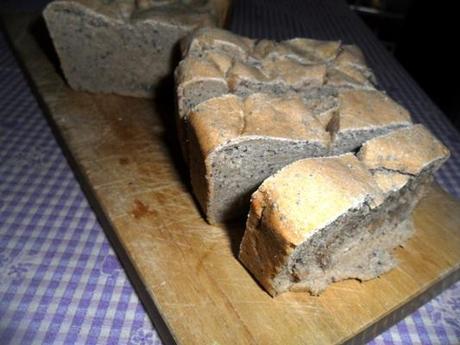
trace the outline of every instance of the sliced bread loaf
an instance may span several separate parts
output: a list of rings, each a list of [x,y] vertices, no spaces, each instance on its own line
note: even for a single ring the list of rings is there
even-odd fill
[[[412,233],[410,214],[431,180],[432,173],[448,158],[449,151],[421,125],[414,125],[368,141],[358,153],[359,159],[350,153],[335,157],[305,159],[293,163],[266,180],[253,195],[245,233],[241,244],[239,258],[261,285],[273,296],[286,291],[309,291],[313,294],[319,294],[332,282],[350,278],[365,280],[373,278],[392,268],[396,264],[390,250],[403,243]]]
[[[331,121],[325,125],[323,114],[316,115],[297,95],[278,97],[269,94],[259,93],[243,98],[230,94],[212,98],[195,106],[186,118],[187,133],[183,135],[184,150],[188,161],[193,190],[209,223],[223,222],[247,212],[250,195],[263,180],[285,165],[302,158],[326,156],[355,149],[370,137],[387,133],[397,128],[410,125],[409,115],[399,106],[381,94],[373,91],[356,90],[343,92],[347,98],[349,94],[355,97],[369,97],[363,110],[357,105],[358,118],[353,118],[352,105],[341,101],[332,118],[339,124],[331,130]]]
[[[374,87],[374,76],[365,63],[363,55],[357,47],[334,42],[298,38],[280,42],[248,39],[220,29],[210,28],[201,28],[186,38],[182,43],[184,58],[176,69],[177,99],[178,105],[177,128],[185,159],[189,164],[193,189],[209,222],[213,223],[226,221],[245,211],[249,204],[249,196],[262,181],[284,165],[301,158],[324,156],[343,153],[358,149],[361,144],[367,140],[411,124],[410,116],[407,111]],[[314,137],[308,132],[308,126],[316,133],[321,133],[321,148],[312,145]],[[284,104],[286,112],[279,106],[272,108],[275,103]],[[228,128],[232,128],[232,136],[228,138]]]

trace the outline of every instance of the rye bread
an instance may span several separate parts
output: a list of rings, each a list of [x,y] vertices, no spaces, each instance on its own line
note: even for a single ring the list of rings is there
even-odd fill
[[[153,97],[158,84],[173,71],[178,59],[178,41],[188,33],[199,27],[221,25],[226,14],[227,0],[193,1],[179,1],[117,0],[113,1],[93,0],[57,0],[48,4],[43,14],[61,64],[61,68],[69,85],[76,90],[103,93],[111,93],[139,97]]]
[[[288,291],[308,291],[313,294],[319,294],[332,282],[353,278],[364,280],[371,279],[391,269],[397,263],[390,251],[405,242],[413,232],[410,214],[432,180],[432,175],[449,156],[449,151],[421,125],[413,125],[373,139],[364,144],[356,157],[350,153],[334,157],[305,159],[293,163],[266,180],[252,196],[250,211],[239,255],[240,260],[265,289],[273,296]]]
[[[284,166],[296,160],[307,157],[314,157],[327,155],[331,138],[320,122],[315,118],[298,97],[282,98],[260,93],[249,96],[243,100],[231,94],[211,99],[198,105],[190,114],[188,132],[188,150],[191,181],[194,193],[209,223],[217,223],[237,217],[246,213],[250,195],[263,180]]]
[[[375,79],[358,47],[335,42],[299,38],[278,42],[245,38],[221,29],[203,28],[186,37],[182,43],[183,59],[175,70],[178,106],[177,129],[185,160],[189,163],[192,186],[207,220],[212,223],[224,222],[247,212],[250,195],[264,179],[285,165],[302,158],[334,155],[356,150],[363,142],[374,137],[411,124],[410,113],[375,88]],[[256,120],[261,130],[256,133],[234,130],[231,138],[215,144],[213,137],[227,138],[228,127],[236,126],[233,117],[229,115],[230,103],[245,103],[255,95],[269,104],[271,99],[288,104],[294,99],[295,107],[288,106],[290,115],[284,119],[282,124],[274,118],[272,112],[260,101],[252,111],[240,109],[236,118]],[[312,149],[312,145],[302,146],[312,139],[304,129],[314,121],[301,123],[297,121],[305,112],[314,120],[315,126],[321,125],[324,140],[320,149]],[[303,136],[291,130],[295,126],[304,131]],[[276,132],[266,130],[277,126]],[[257,117],[249,115],[253,111],[257,112]]]

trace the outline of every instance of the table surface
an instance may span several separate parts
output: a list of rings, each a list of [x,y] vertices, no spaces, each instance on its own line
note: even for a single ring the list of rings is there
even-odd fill
[[[0,343],[8,344],[161,344],[156,332],[134,291],[69,166],[4,36],[0,32]],[[452,157],[436,175],[437,181],[453,195],[460,197],[460,135],[400,66],[380,45],[360,21],[338,2],[291,1],[288,6],[277,8],[277,2],[259,1],[236,2],[230,29],[254,37],[266,37],[278,39],[296,36],[308,36],[327,39],[339,38],[359,44],[364,50],[383,88],[411,111],[416,122],[422,122],[447,144],[452,152]],[[459,282],[372,341],[376,344],[458,344],[460,340],[460,282]],[[299,18],[298,12],[308,14],[313,5],[317,15]]]

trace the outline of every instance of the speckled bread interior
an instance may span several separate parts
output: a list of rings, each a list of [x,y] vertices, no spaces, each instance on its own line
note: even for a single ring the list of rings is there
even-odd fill
[[[287,164],[302,158],[334,155],[357,150],[365,141],[411,124],[410,115],[406,110],[376,88],[375,79],[358,47],[337,42],[298,38],[280,42],[248,39],[220,29],[202,27],[182,41],[183,58],[175,71],[178,109],[177,120],[178,133],[185,159],[189,163],[192,186],[198,201],[209,223],[223,222],[245,214],[249,207],[249,196],[263,180]]]
[[[60,65],[68,83],[73,89],[101,93],[111,93],[139,97],[153,97],[158,86],[173,70],[176,63],[179,39],[198,27],[222,24],[226,9],[224,0],[198,1],[179,1],[159,2],[144,0],[117,0],[113,1],[93,0],[59,0],[49,3],[43,14],[60,61]]]
[[[413,233],[410,214],[431,181],[433,172],[448,158],[450,152],[421,125],[413,125],[373,139],[364,144],[356,156],[350,153],[334,157],[304,159],[287,166],[265,181],[253,195],[245,233],[241,244],[239,257],[241,261],[266,290],[273,296],[288,291],[307,291],[318,295],[332,282],[353,278],[364,280],[374,278],[391,269],[397,263],[391,253],[392,249],[402,244]]]

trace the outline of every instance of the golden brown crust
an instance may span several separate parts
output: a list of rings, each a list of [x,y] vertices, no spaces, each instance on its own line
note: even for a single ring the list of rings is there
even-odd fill
[[[250,39],[237,35],[225,30],[206,28],[202,28],[197,30],[191,35],[185,38],[181,44],[183,53],[185,56],[195,51],[200,52],[208,50],[219,49],[234,57],[237,57],[241,59],[245,59],[252,48],[254,44],[255,40]]]
[[[369,90],[352,90],[350,91],[344,91],[339,94],[339,105],[340,123],[338,132],[342,132],[359,129],[368,129],[374,127],[409,125],[411,121],[408,111],[379,91]]]
[[[295,38],[287,41],[286,42],[287,45],[293,48],[294,51],[305,58],[310,57],[314,57],[314,59],[321,61],[330,61],[336,58],[341,46],[341,42],[337,41],[325,41],[303,38]]]
[[[207,60],[191,57],[182,61],[181,61],[177,68],[177,73],[176,71],[177,79],[177,83],[183,87],[191,82],[200,80],[217,79],[224,81],[225,71],[222,71],[218,65],[211,60]]]
[[[360,48],[354,45],[342,45],[342,51],[338,55],[335,61],[337,65],[351,65],[358,66],[363,68],[367,68],[367,67],[364,55]]]
[[[358,87],[372,88],[371,82],[369,81],[362,55],[359,50],[353,46],[343,46],[337,41],[324,41],[301,38],[297,38],[280,42],[265,40],[256,41],[236,35],[224,30],[213,28],[204,28],[197,31],[182,41],[182,50],[186,59],[193,56],[203,60],[211,60],[209,52],[217,52],[233,60],[233,65],[229,70],[226,62],[228,84],[235,89],[240,81],[248,80],[252,82],[273,84],[277,82],[298,89],[302,87],[318,87],[325,84],[328,70],[340,69],[342,78],[349,79]],[[331,80],[330,84],[342,82],[343,86],[347,82]]]
[[[280,292],[273,281],[286,265],[289,257],[297,247],[316,232],[333,222],[352,208],[356,208],[366,202],[371,207],[375,207],[382,203],[383,195],[371,174],[361,162],[352,154],[333,157],[304,159],[291,164],[266,180],[253,195],[245,233],[240,248],[239,258],[242,262],[271,295],[275,295]]]
[[[268,76],[270,81],[274,82],[277,81],[282,82],[296,89],[298,89],[306,85],[310,87],[321,87],[324,83],[326,72],[326,64],[312,64],[306,65],[292,59],[282,58],[283,59],[269,60],[263,60],[262,65],[263,70]]]
[[[268,82],[269,78],[259,67],[251,65],[245,62],[235,61],[231,67],[228,72],[228,83],[232,91],[234,91],[239,81],[243,80],[247,80],[261,82]]]
[[[251,56],[253,59],[262,60],[267,59],[271,57],[285,56],[289,56],[295,54],[291,48],[288,45],[276,42],[272,40],[265,39],[261,39],[255,44],[251,52]]]
[[[406,112],[378,91],[348,91],[341,91],[341,87],[355,87],[366,90],[373,87],[370,81],[361,51],[357,47],[348,45],[342,46],[340,42],[321,41],[301,38],[278,42],[263,40],[257,41],[241,37],[224,30],[212,28],[198,30],[185,41],[183,49],[186,55],[176,71],[176,80],[178,89],[179,117],[184,118],[191,109],[182,105],[187,103],[181,90],[189,83],[202,80],[211,80],[223,83],[222,89],[240,95],[246,95],[256,92],[272,92],[279,97],[290,97],[289,94],[296,93],[302,98],[306,96],[305,104],[310,107],[323,102],[323,98],[308,97],[310,90],[318,90],[324,86],[336,85],[338,92],[343,93],[336,102],[342,104],[340,110],[335,107],[313,113],[323,126],[339,136],[343,132],[362,129],[364,127],[371,129],[379,127],[392,126],[396,123],[405,121]],[[337,99],[333,91],[330,97]],[[289,133],[285,133],[282,137],[290,137]],[[368,122],[368,126],[363,126],[363,122]],[[262,123],[268,122],[259,117]],[[339,117],[333,120],[334,114]],[[282,132],[281,128],[277,135]]]
[[[262,191],[258,191],[252,195],[250,210],[244,236],[240,250],[239,259],[269,293],[275,295],[276,291],[273,287],[272,281],[286,263],[286,260],[296,247],[284,237],[279,235],[277,228],[271,226],[271,220],[267,218],[267,214],[272,214],[267,209],[271,204]]]
[[[411,175],[418,175],[428,166],[435,165],[434,169],[440,166],[449,156],[449,150],[437,139],[421,124],[417,124],[412,126],[394,131],[386,135],[375,138],[365,143],[362,147],[358,154],[359,159],[370,169],[375,170],[383,169]]]
[[[282,138],[296,140],[305,140],[318,143],[325,147],[329,145],[330,138],[321,123],[312,115],[310,111],[299,98],[295,96],[284,98],[275,97],[265,94],[254,94],[246,98],[244,103],[245,119],[245,126],[240,135],[255,135]]]
[[[255,136],[260,137],[269,137],[290,140],[311,142],[327,148],[329,144],[330,138],[324,127],[311,113],[298,97],[280,98],[260,93],[251,95],[242,101],[237,96],[229,95],[213,98],[198,105],[189,115],[189,126],[198,138],[199,148],[206,156],[218,147],[227,143],[234,139],[244,140],[245,137]]]
[[[384,194],[386,194],[397,191],[404,187],[410,180],[410,176],[402,174],[397,172],[381,171],[377,171],[373,173],[373,175],[375,180],[378,186]]]
[[[440,166],[449,156],[449,151],[421,125],[413,125],[373,139],[364,144],[358,155],[359,159],[351,153],[339,156],[324,158],[311,158],[298,161],[287,166],[265,181],[254,194],[246,230],[240,249],[240,259],[272,296],[287,290],[293,285],[292,277],[284,276],[289,258],[297,247],[352,210],[366,205],[371,210],[381,205],[389,205],[387,196],[405,190],[400,196],[403,201],[393,201],[409,205],[408,213],[421,195],[425,184],[430,181],[430,174]],[[391,220],[387,224],[386,215],[382,214],[379,219],[382,224],[374,221],[375,228],[398,224]],[[311,290],[315,283],[310,281],[299,285],[302,290]],[[368,271],[369,278],[375,277],[375,273]],[[354,267],[342,267],[345,272]],[[403,241],[396,236],[395,241]],[[259,253],[263,253],[262,258],[258,257]],[[405,222],[407,218],[397,220]],[[322,290],[325,283],[321,281]],[[419,182],[414,181],[420,176]],[[358,270],[354,274],[361,274]]]
[[[272,211],[279,219],[285,219],[282,227],[279,223],[275,226],[283,237],[297,246],[314,232],[331,223],[349,209],[367,201],[376,207],[381,201],[381,192],[372,175],[360,161],[352,153],[339,156],[306,159],[295,162],[282,169],[278,173],[264,181],[259,190],[269,195],[270,200],[276,203],[277,208]],[[305,217],[305,212],[308,212],[308,217]]]
[[[375,90],[348,90],[339,92],[338,102],[338,106],[326,127],[332,135],[332,141],[331,150],[332,154],[339,154],[357,149],[364,142],[372,138],[389,132],[395,129],[408,126],[412,123],[408,111],[392,100],[384,94]]]
[[[231,95],[225,95],[225,96],[214,98],[202,103],[193,110],[189,116],[189,122],[190,130],[196,134],[198,147],[192,147],[189,149],[199,149],[203,154],[205,158],[218,146],[239,136],[244,126],[244,113],[242,101],[237,96]]]

